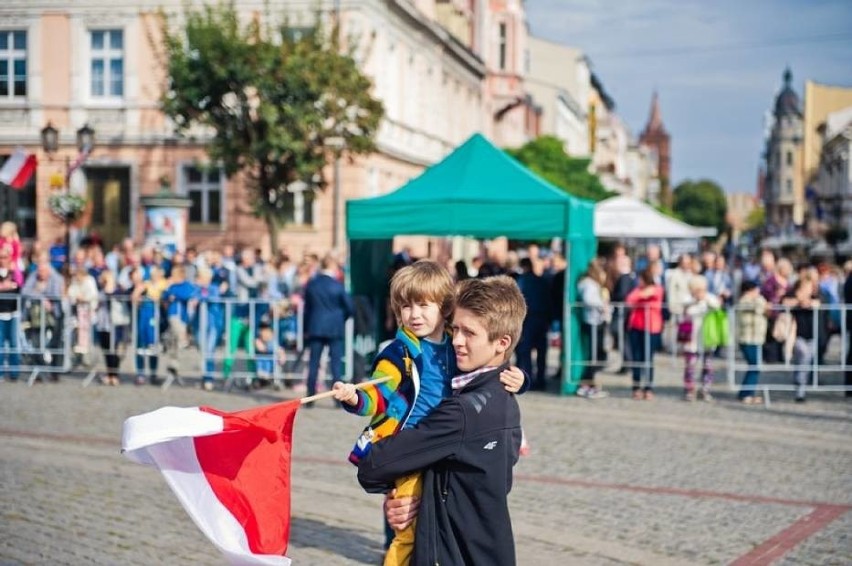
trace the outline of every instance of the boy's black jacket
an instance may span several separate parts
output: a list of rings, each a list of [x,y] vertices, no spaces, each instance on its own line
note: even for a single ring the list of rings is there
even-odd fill
[[[414,428],[404,430],[375,444],[365,459],[359,463],[358,479],[367,492],[387,492],[396,479],[419,470],[423,470],[423,493],[417,519],[415,545],[411,565],[515,565],[515,551],[506,495],[512,488],[512,469],[518,458],[521,441],[520,412],[515,397],[504,389],[498,378],[505,365],[475,377],[469,384],[441,403]]]

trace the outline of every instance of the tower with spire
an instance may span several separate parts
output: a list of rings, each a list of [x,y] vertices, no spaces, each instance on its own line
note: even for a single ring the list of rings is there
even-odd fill
[[[657,172],[660,182],[660,196],[661,204],[671,207],[670,176],[670,136],[663,123],[657,91],[653,94],[648,122],[640,135],[639,143],[650,148],[656,153],[658,164]]]

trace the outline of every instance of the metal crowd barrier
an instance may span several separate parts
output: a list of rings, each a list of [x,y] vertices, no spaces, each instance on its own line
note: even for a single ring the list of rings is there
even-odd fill
[[[0,294],[0,301],[10,305],[14,304],[14,311],[0,312],[0,374],[19,380],[28,374],[27,383],[31,386],[44,374],[52,374],[54,378],[69,370],[71,357],[69,348],[71,327],[69,325],[69,304],[60,296],[38,295]]]
[[[763,353],[766,348],[761,347],[757,367],[761,374],[757,389],[763,392],[768,402],[770,391],[795,391],[797,386],[793,379],[796,372],[809,372],[806,392],[818,391],[833,392],[852,390],[845,382],[845,372],[852,372],[850,352],[850,335],[852,329],[847,323],[852,317],[852,305],[823,305],[813,308],[814,337],[812,341],[815,352],[807,364],[796,364],[794,358],[788,355],[781,360],[770,362],[764,359]],[[608,354],[603,361],[586,356],[578,360],[572,360],[572,348],[587,346],[594,354],[600,346],[598,333],[592,332],[588,335],[589,343],[572,344],[570,340],[565,346],[570,365],[585,367],[592,365],[601,368],[616,363],[628,370],[638,368],[644,372],[652,369],[651,350],[655,348],[676,356],[682,353],[684,345],[677,341],[677,328],[684,315],[670,313],[664,322],[658,345],[649,333],[643,333],[642,355],[630,357],[629,352],[629,335],[626,322],[632,308],[624,303],[612,303],[604,337],[604,350]],[[729,389],[737,393],[742,388],[742,378],[749,367],[742,354],[737,340],[740,306],[724,307],[727,313],[729,344],[710,352],[705,352],[702,343],[698,342],[698,355],[713,356],[717,375],[724,375]],[[769,315],[768,326],[770,335],[778,314],[792,312],[790,307],[775,306]],[[582,321],[584,304],[575,302],[569,307],[575,320]],[[826,321],[833,321],[829,336],[825,335],[828,328]],[[645,307],[647,317],[651,308]]]

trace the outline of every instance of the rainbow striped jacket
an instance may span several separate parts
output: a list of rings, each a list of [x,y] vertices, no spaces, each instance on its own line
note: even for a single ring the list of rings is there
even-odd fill
[[[417,399],[420,389],[420,376],[423,369],[422,351],[419,338],[406,328],[400,327],[397,332],[395,339],[378,354],[371,371],[371,379],[392,376],[388,381],[357,390],[358,400],[356,405],[343,404],[344,409],[351,413],[363,416],[371,416],[370,422],[357,440],[349,456],[349,461],[356,465],[369,450],[372,444],[388,436],[392,436],[404,426]]]

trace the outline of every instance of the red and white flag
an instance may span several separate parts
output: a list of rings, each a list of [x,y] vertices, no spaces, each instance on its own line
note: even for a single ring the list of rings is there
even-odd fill
[[[13,153],[0,169],[0,182],[10,186],[16,189],[23,189],[29,181],[36,169],[37,163],[35,155],[27,153],[25,149],[21,147],[17,147]]]
[[[251,565],[288,566],[291,560],[286,557],[290,526],[290,462],[293,422],[301,402],[295,400],[232,413],[225,413],[209,407],[178,408],[168,407],[127,419],[123,426],[122,452],[131,460],[158,468],[168,484],[195,523],[232,564]]]

